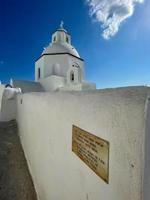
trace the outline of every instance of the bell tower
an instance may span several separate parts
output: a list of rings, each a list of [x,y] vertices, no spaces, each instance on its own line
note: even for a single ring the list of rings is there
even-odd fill
[[[59,28],[58,28],[56,32],[52,34],[52,43],[58,43],[56,42],[60,43],[64,43],[71,44],[71,37],[68,33],[64,28],[64,23],[62,20]]]

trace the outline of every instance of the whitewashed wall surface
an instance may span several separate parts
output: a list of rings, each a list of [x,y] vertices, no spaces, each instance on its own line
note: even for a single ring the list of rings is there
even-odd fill
[[[20,94],[21,93],[21,89],[19,88],[8,88],[10,87],[3,89],[2,99],[1,97],[1,102],[0,119],[2,121],[9,121],[13,119],[16,119],[16,111],[17,109],[16,104],[16,100],[17,94]]]
[[[129,87],[127,88],[110,89],[85,92],[64,92],[42,93],[19,94],[17,100],[17,118],[20,136],[33,180],[40,200],[131,200],[150,200],[150,157],[150,106],[148,98],[150,88],[146,87]],[[81,160],[72,152],[72,125],[75,125],[97,136],[110,142],[109,165],[109,184],[106,183],[98,176]]]
[[[1,109],[2,99],[3,93],[5,86],[0,84],[0,121],[1,119]]]

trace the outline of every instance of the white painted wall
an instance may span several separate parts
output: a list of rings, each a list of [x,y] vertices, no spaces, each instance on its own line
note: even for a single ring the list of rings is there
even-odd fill
[[[149,166],[148,155],[149,149],[144,151],[146,112],[146,100],[150,89],[146,87],[131,87],[127,88],[101,90],[86,92],[68,92],[34,93],[19,95],[17,103],[18,110],[17,118],[21,140],[34,182],[40,200],[97,200],[101,199],[106,200],[148,200],[148,195],[143,198],[143,183],[144,177],[148,177],[147,180],[149,183],[149,169],[144,176],[144,166]],[[110,142],[110,156],[109,179],[109,185],[102,180],[85,164],[71,151],[72,139],[72,126],[73,124],[102,138]],[[149,194],[147,188],[144,192]],[[148,125],[147,134],[150,127]],[[150,141],[147,141],[149,147]]]
[[[41,57],[40,59],[35,62],[35,81],[38,81],[38,69],[39,67],[40,71],[41,78],[44,78],[44,70],[43,66],[45,65],[45,61],[44,57]]]
[[[68,43],[71,44],[71,36],[65,32],[61,31],[60,33],[60,31],[56,31],[52,36],[52,42],[61,42],[59,43],[63,42],[62,43],[66,42],[66,35],[68,38]],[[55,36],[55,41],[54,39]]]
[[[5,88],[5,86],[4,85],[0,85],[0,109],[1,107],[1,103],[3,92]]]
[[[72,82],[72,83],[64,85],[66,86],[58,89],[60,90],[63,91],[83,91],[96,90],[96,84],[88,82],[84,82],[76,84],[77,83]]]
[[[0,120],[3,121],[9,121],[13,119],[16,119],[16,98],[17,94],[21,93],[21,89],[19,88],[5,88],[4,92],[3,90],[2,102],[1,100],[1,105]]]
[[[73,64],[76,63],[81,67],[82,71],[81,77],[83,78],[84,69],[84,62],[79,59],[67,54],[63,54],[65,55],[45,55],[40,58],[40,59],[36,61],[35,66],[35,80],[38,81],[37,76],[38,72],[38,68],[42,69],[41,70],[41,78],[45,78],[51,75],[55,75],[67,77],[67,73],[70,67],[72,67]],[[57,68],[56,70],[54,69]]]
[[[5,88],[5,86],[1,84],[0,85],[0,121],[1,119],[1,106],[2,100],[3,92]]]
[[[52,91],[59,90],[59,88],[62,88],[62,90],[87,90],[96,89],[96,84],[94,83],[87,82],[83,82],[84,76],[84,62],[81,60],[75,57],[65,54],[67,55],[45,55],[36,62],[35,67],[35,77],[36,81],[40,82],[43,87],[46,91]],[[42,69],[41,70],[41,78],[37,80],[38,74],[38,68]],[[74,79],[72,82],[71,77],[71,73],[75,74],[74,75]]]
[[[42,79],[39,80],[39,81],[41,85],[42,85],[46,92],[47,91],[54,91],[60,87],[64,87],[64,86],[66,83],[66,81],[64,77],[62,77],[53,75],[46,78]]]

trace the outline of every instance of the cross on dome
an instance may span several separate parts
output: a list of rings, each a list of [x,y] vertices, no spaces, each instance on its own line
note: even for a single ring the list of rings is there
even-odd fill
[[[64,27],[64,21],[61,21],[60,26],[61,29],[65,28]]]

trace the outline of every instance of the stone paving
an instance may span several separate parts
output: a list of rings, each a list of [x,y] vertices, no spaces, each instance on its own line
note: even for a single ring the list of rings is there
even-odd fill
[[[18,133],[16,121],[12,120],[14,121],[6,122],[0,122],[0,200],[37,200],[35,191],[31,177],[29,173],[28,167],[26,161],[20,142],[19,138],[17,133]]]

